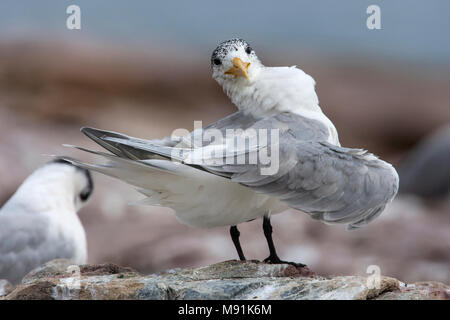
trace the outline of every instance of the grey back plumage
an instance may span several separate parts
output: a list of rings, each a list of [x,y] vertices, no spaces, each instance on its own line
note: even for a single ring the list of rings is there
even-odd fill
[[[12,283],[18,283],[28,272],[44,263],[57,258],[72,258],[74,250],[73,243],[64,240],[64,234],[50,236],[49,229],[51,225],[47,219],[33,212],[28,214],[22,211],[19,215],[4,215],[0,214],[0,279],[7,279]]]
[[[227,129],[241,129],[245,130],[251,128],[258,130],[259,129],[278,129],[283,133],[289,134],[297,140],[312,141],[326,141],[328,137],[328,130],[321,122],[290,113],[278,113],[271,117],[257,118],[249,114],[239,111],[212,124],[206,127],[205,130],[210,129],[218,129],[225,135]]]

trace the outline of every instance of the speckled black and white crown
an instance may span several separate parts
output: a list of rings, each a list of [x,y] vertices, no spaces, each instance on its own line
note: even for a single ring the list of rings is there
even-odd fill
[[[223,59],[228,53],[231,49],[238,50],[238,47],[243,47],[245,48],[250,47],[248,43],[244,40],[239,38],[235,38],[233,39],[227,40],[219,44],[213,52],[211,58],[211,65],[215,64],[214,63],[214,60],[217,59],[223,60]]]

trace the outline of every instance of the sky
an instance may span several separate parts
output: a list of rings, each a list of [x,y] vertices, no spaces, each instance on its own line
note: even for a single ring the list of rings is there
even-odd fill
[[[450,64],[450,42],[449,38],[450,24],[450,1],[446,0],[310,0],[282,1],[263,0],[255,1],[229,0],[223,1],[156,1],[136,0],[132,1],[106,0],[79,0],[75,1],[53,0],[26,1],[22,0],[1,0],[0,5],[0,38],[46,38],[85,39],[122,45],[144,44],[150,46],[172,44],[181,47],[194,47],[202,46],[212,48],[220,42],[232,37],[241,37],[247,40],[254,46],[283,50],[306,50],[328,54],[373,55],[441,64]],[[66,7],[76,3],[81,9],[81,30],[67,30],[66,25]],[[366,25],[367,7],[373,4],[379,5],[381,12],[381,30],[369,30]]]

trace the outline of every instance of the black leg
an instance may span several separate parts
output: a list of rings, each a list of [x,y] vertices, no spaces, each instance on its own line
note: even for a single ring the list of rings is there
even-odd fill
[[[272,227],[270,222],[270,218],[266,216],[264,216],[263,223],[263,230],[269,247],[270,255],[263,261],[268,263],[277,264],[282,264],[284,263],[293,265],[297,267],[305,267],[305,265],[300,263],[289,262],[283,261],[278,257],[273,241],[272,236]]]
[[[239,256],[239,258],[241,261],[245,261],[246,260],[241,247],[239,239],[240,233],[236,226],[231,226],[230,229],[230,233],[231,237],[236,249]]]

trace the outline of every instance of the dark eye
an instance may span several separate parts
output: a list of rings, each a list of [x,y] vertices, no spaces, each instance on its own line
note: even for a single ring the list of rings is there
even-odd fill
[[[83,202],[87,201],[90,197],[92,193],[92,189],[88,188],[87,189],[82,191],[79,196],[80,198]]]
[[[252,51],[252,49],[249,45],[245,50],[247,54],[250,54]]]
[[[214,64],[217,65],[221,65],[222,62],[221,61],[219,58],[215,58],[213,61]]]

